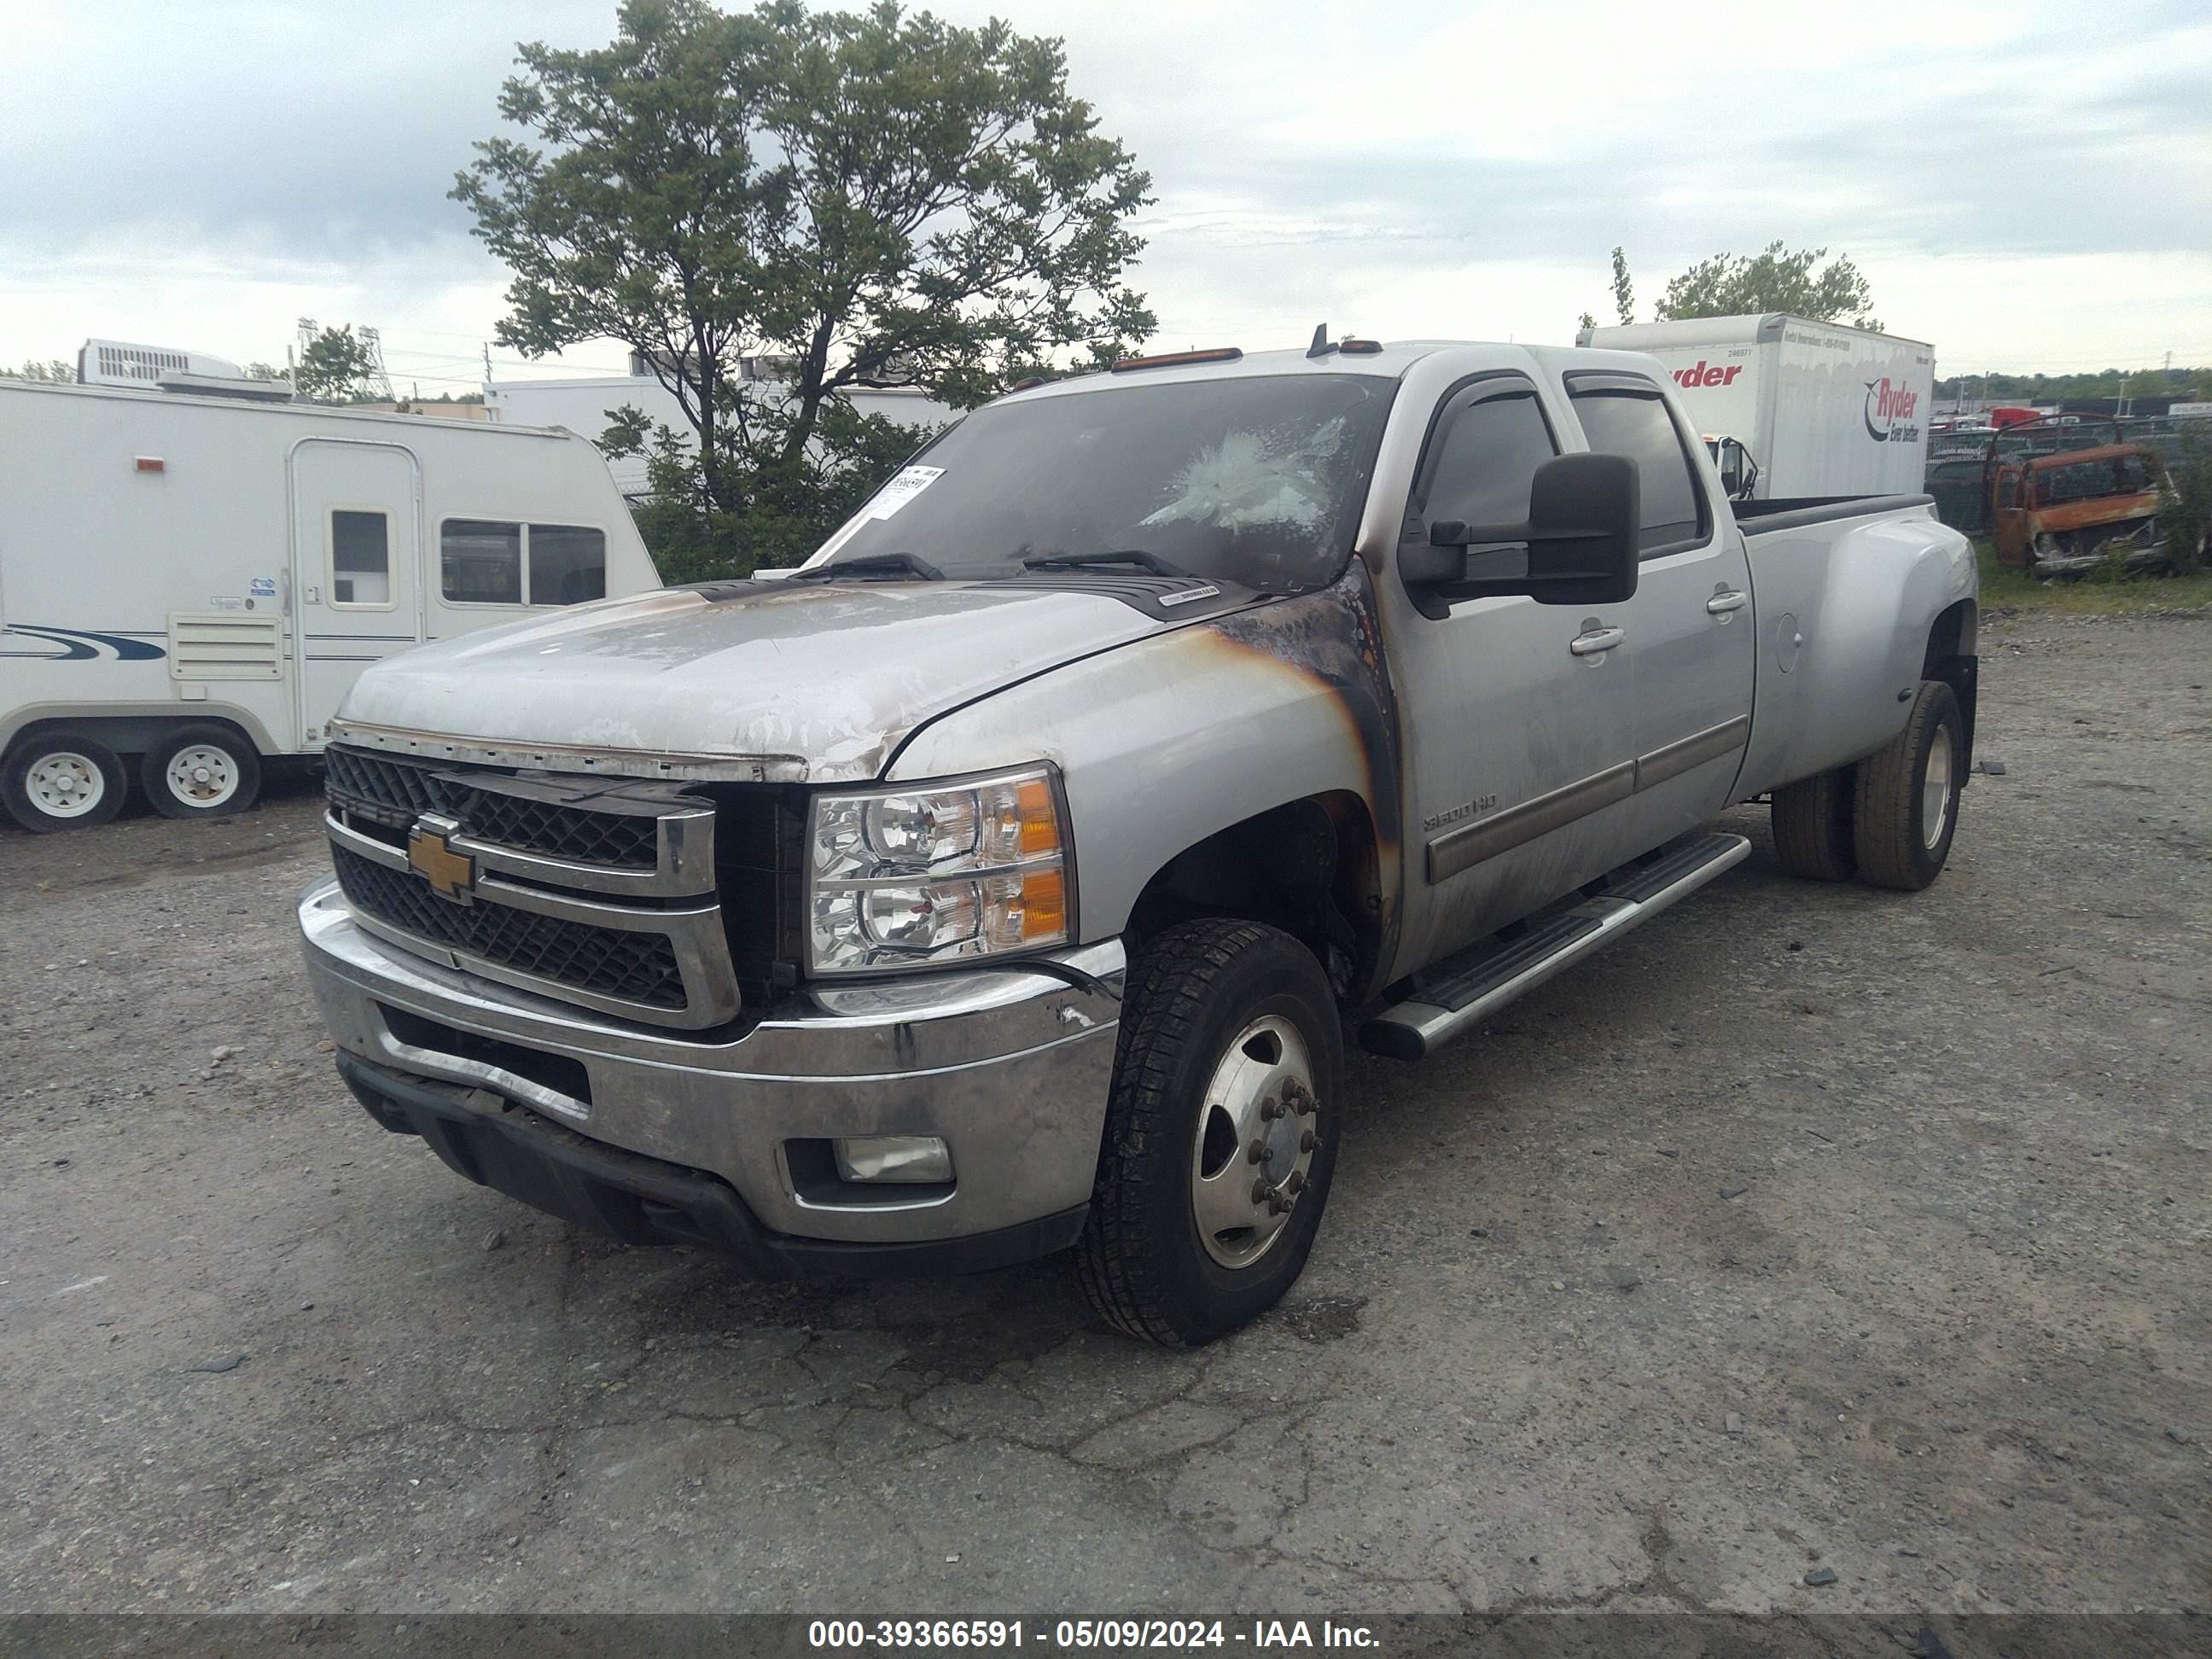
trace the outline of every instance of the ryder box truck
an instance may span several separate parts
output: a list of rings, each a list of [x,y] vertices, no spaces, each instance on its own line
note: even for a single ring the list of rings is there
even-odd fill
[[[1933,350],[1927,343],[1779,313],[1767,313],[1584,329],[1577,344],[1648,353],[1665,368],[1715,455],[1732,495],[1759,501],[1920,492],[1923,488],[1933,386]],[[1726,447],[1732,438],[1757,465],[1747,489],[1735,489]]]

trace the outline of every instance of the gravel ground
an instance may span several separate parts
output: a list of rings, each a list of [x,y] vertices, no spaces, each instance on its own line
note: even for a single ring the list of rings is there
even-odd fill
[[[322,867],[312,785],[222,826],[134,818],[79,837],[0,836],[9,921],[0,981],[0,1422],[12,1498],[0,1512],[0,1609],[1047,1611],[1608,1609],[2084,1611],[2212,1606],[2206,1093],[2212,632],[2204,623],[2035,620],[1986,628],[1981,750],[2008,771],[1974,781],[1949,871],[1921,896],[1796,884],[1778,872],[1757,811],[1758,858],[1423,1067],[1355,1059],[1357,1102],[1322,1243],[1293,1300],[1252,1329],[1194,1356],[1159,1353],[1093,1332],[1056,1264],[922,1285],[752,1285],[696,1256],[608,1246],[451,1176],[419,1143],[377,1130],[334,1080],[293,946],[289,896]]]

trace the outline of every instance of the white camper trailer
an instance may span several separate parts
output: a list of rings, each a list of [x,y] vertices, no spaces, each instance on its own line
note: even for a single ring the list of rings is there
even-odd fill
[[[157,810],[177,817],[222,816],[251,804],[264,757],[315,754],[341,699],[366,665],[417,644],[557,605],[657,587],[653,565],[603,459],[586,439],[565,431],[381,415],[239,397],[0,380],[0,793],[14,818],[34,830],[88,825],[112,817],[134,778]]]
[[[1711,449],[1731,495],[1771,500],[1919,493],[1923,486],[1934,371],[1933,349],[1925,343],[1778,313],[1601,327],[1580,331],[1577,344],[1650,353],[1667,369]],[[1743,464],[1747,450],[1756,471]]]

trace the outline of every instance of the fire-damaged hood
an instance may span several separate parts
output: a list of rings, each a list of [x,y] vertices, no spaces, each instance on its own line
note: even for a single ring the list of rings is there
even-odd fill
[[[410,650],[365,672],[347,698],[331,734],[337,739],[454,758],[629,772],[785,781],[862,781],[877,776],[902,739],[934,715],[1069,660],[1144,637],[1183,619],[1097,591],[1037,583],[775,581],[663,591],[532,618]]]

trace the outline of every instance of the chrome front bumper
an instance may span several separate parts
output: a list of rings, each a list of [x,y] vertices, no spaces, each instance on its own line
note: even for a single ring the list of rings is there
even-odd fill
[[[994,1234],[1082,1207],[1090,1200],[1112,1073],[1124,957],[1117,940],[1069,951],[1059,959],[1108,992],[1015,969],[941,974],[796,993],[738,1037],[693,1039],[621,1022],[435,964],[361,928],[334,880],[304,891],[297,908],[311,983],[331,1036],[343,1052],[391,1073],[497,1097],[594,1142],[720,1178],[770,1232],[845,1245],[900,1246]],[[845,1182],[823,1174],[820,1145],[833,1137],[938,1135],[951,1147],[954,1181],[927,1188]],[[534,1080],[498,1063],[498,1043],[562,1058]],[[588,1100],[543,1081],[581,1065]],[[442,1041],[423,1022],[459,1036]]]

